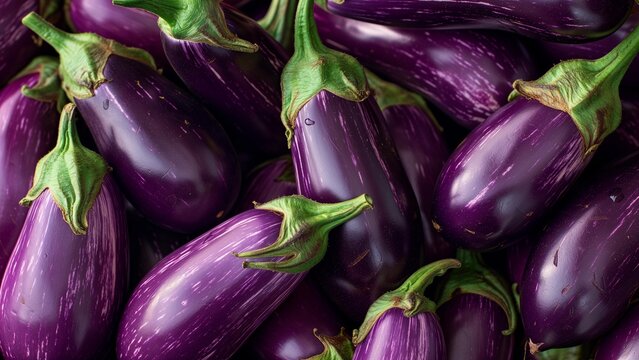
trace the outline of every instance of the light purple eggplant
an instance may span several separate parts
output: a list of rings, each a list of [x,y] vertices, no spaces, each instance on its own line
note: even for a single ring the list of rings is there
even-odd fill
[[[235,211],[240,212],[254,208],[254,203],[264,203],[278,197],[296,194],[297,189],[291,156],[287,155],[262,164],[256,168],[249,174],[239,199],[236,204]]]
[[[118,333],[117,350],[119,360],[141,359],[170,360],[228,359],[250,335],[293,291],[305,276],[305,272],[320,261],[326,251],[327,235],[330,230],[354,217],[372,205],[369,196],[361,196],[338,204],[319,204],[299,196],[290,196],[277,199],[235,216],[198,237],[160,261],[135,290],[125,310]],[[256,262],[244,262],[241,258],[257,258]]]
[[[616,325],[614,329],[600,341],[596,351],[595,360],[631,360],[639,358],[639,307],[634,306],[620,323]]]

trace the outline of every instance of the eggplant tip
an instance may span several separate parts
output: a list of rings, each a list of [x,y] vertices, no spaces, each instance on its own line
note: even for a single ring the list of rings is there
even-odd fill
[[[542,342],[538,343],[534,343],[531,338],[530,340],[529,338],[528,343],[529,351],[531,355],[534,355],[541,351],[540,350],[540,348],[545,344]]]

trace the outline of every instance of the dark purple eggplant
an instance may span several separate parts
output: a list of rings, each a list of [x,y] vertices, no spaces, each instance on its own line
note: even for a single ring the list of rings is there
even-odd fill
[[[611,333],[605,336],[600,342],[596,350],[595,360],[626,360],[639,359],[639,306],[634,306],[619,324],[614,329]]]
[[[529,258],[525,276],[521,285],[521,313],[526,336],[530,338],[530,352],[552,348],[573,346],[593,340],[606,333],[622,316],[639,285],[639,274],[636,270],[639,258],[639,158],[635,158],[630,162],[601,174],[600,178],[584,185],[572,193],[541,236],[535,250]]]
[[[515,81],[513,96],[521,96],[499,110],[472,132],[450,157],[438,181],[434,203],[433,222],[446,240],[460,247],[476,250],[485,251],[506,246],[519,238],[545,215],[581,174],[604,138],[617,128],[621,120],[621,105],[618,88],[622,77],[639,50],[639,29],[607,55],[595,61],[577,60],[559,63],[536,81]]]
[[[249,175],[247,180],[247,184],[244,188],[240,197],[236,204],[235,211],[240,212],[254,208],[254,203],[263,203],[282,196],[297,194],[297,188],[293,165],[291,157],[287,155],[267,162],[254,169]]]
[[[619,126],[602,144],[592,162],[605,166],[620,162],[639,151],[639,121],[639,91],[631,90],[622,90],[620,95],[622,107],[622,120]]]
[[[243,15],[233,8],[217,1],[203,0],[167,0],[160,2],[153,0],[113,0],[116,5],[139,7],[159,15],[164,49],[172,67],[190,91],[200,98],[222,122],[240,152],[247,152],[262,158],[270,158],[286,153],[286,145],[280,120],[281,102],[280,74],[289,56],[281,46],[253,20]]]
[[[568,3],[564,0],[556,0],[522,3],[516,0],[463,1],[455,0],[329,0],[327,9],[337,14],[375,23],[399,26],[444,29],[480,29],[485,28],[505,30],[540,39],[559,42],[586,42],[605,37],[620,27],[629,14],[634,0],[575,0]]]
[[[0,92],[0,190],[0,250],[0,276],[4,271],[5,266],[13,249],[29,209],[19,206],[18,202],[28,191],[37,162],[54,145],[57,120],[56,102],[61,92],[57,71],[58,60],[48,57],[38,57]]]
[[[200,236],[166,257],[155,266],[134,292],[125,310],[118,334],[117,351],[119,360],[142,359],[171,360],[228,359],[251,334],[292,292],[304,277],[307,270],[319,262],[326,251],[329,231],[356,216],[373,205],[367,194],[338,204],[321,204],[296,195],[277,199],[235,216]],[[251,258],[255,261],[245,261],[240,258]]]
[[[442,360],[447,359],[443,333],[435,312],[436,304],[424,296],[425,289],[431,284],[435,277],[440,276],[450,269],[460,267],[460,262],[454,259],[444,259],[422,267],[413,274],[397,289],[386,293],[372,304],[361,327],[353,332],[353,342],[356,347],[353,360],[376,360],[380,359],[407,360]]]
[[[505,250],[506,254],[507,272],[510,281],[514,284],[521,284],[521,282],[525,276],[525,271],[528,259],[532,251],[534,250],[537,239],[531,236],[517,241],[514,245],[509,247]]]
[[[35,172],[34,185],[20,204],[32,204],[14,250],[11,256],[0,287],[0,344],[5,359],[96,359],[103,355],[110,341],[125,294],[128,276],[128,245],[123,200],[103,160],[96,154],[81,145],[74,125],[73,105],[69,104],[63,109],[56,147],[39,162]]]
[[[537,75],[533,60],[521,41],[516,36],[504,33],[484,31],[429,31],[418,29],[395,28],[358,21],[334,15],[316,7],[315,16],[321,36],[329,46],[352,55],[373,71],[386,78],[422,95],[430,102],[442,110],[456,122],[467,128],[473,128],[482,122],[500,107],[506,104],[508,95],[512,89],[511,83],[518,79],[526,79]]]
[[[237,158],[229,139],[215,119],[207,110],[178,87],[161,76],[151,66],[154,60],[143,50],[125,47],[114,41],[105,39],[91,33],[69,34],[57,29],[32,12],[22,22],[42,36],[60,53],[63,85],[69,97],[73,99],[88,126],[100,152],[114,169],[114,174],[128,199],[144,217],[156,224],[177,232],[191,233],[207,228],[218,222],[231,208],[238,194],[240,185],[240,172]]]

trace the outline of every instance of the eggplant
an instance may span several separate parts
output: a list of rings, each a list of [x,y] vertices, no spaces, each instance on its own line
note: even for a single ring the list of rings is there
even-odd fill
[[[114,4],[142,8],[158,15],[164,49],[172,67],[190,91],[194,94],[219,117],[240,152],[247,152],[254,156],[270,158],[284,154],[287,149],[280,122],[281,102],[280,75],[289,55],[278,43],[253,20],[243,15],[233,8],[217,1],[203,0],[165,0],[161,2],[154,0],[114,0]]]
[[[622,90],[620,95],[622,108],[622,121],[618,128],[603,142],[592,162],[604,166],[609,166],[622,161],[635,153],[639,152],[639,134],[637,130],[639,127],[639,92],[634,90]]]
[[[531,78],[537,74],[535,63],[520,39],[510,34],[487,31],[429,31],[421,29],[396,28],[368,23],[334,15],[316,7],[315,16],[321,36],[328,46],[355,56],[367,67],[381,76],[420,94],[462,126],[470,129],[482,122],[500,107],[506,104],[512,81],[523,78]]]
[[[595,61],[577,60],[559,63],[536,81],[515,81],[513,97],[520,96],[499,110],[472,132],[450,157],[439,178],[434,202],[433,219],[436,230],[441,232],[445,239],[460,247],[482,251],[486,251],[506,246],[521,237],[548,212],[580,175],[605,137],[617,128],[621,120],[621,103],[619,97],[619,84],[627,68],[639,50],[639,30],[637,30],[607,55]]]
[[[39,162],[35,172],[34,185],[20,204],[31,206],[16,245],[12,253],[0,287],[0,345],[5,359],[95,359],[104,354],[117,321],[117,317],[125,295],[128,276],[128,245],[123,200],[108,170],[106,163],[97,154],[81,146],[75,126],[74,106],[69,104],[62,111],[57,146]]]
[[[639,224],[636,220],[639,212],[639,156],[629,162],[601,174],[600,178],[587,183],[572,193],[571,197],[551,220],[530,257],[526,270],[527,275],[521,283],[521,314],[526,336],[530,338],[530,351],[573,346],[594,340],[609,331],[622,316],[636,291],[639,283],[639,273],[635,272],[639,259]]]
[[[516,242],[514,245],[507,248],[506,253],[507,273],[510,281],[514,284],[521,284],[521,282],[525,276],[526,272],[526,267],[528,259],[536,244],[536,237],[530,236]]]
[[[297,193],[297,189],[292,161],[291,157],[287,155],[267,162],[254,169],[247,179],[247,184],[244,188],[240,197],[236,204],[235,210],[239,213],[253,208],[255,203],[263,203],[282,196],[292,195]]]
[[[616,325],[614,330],[600,341],[596,351],[595,360],[629,360],[639,358],[639,307],[634,306],[620,323]]]
[[[39,159],[48,152],[55,142],[55,133],[58,116],[56,108],[56,102],[61,92],[57,74],[58,61],[50,57],[38,57],[31,62],[16,78],[0,91],[0,163],[2,167],[0,171],[0,210],[0,274],[4,273],[5,267],[18,237],[27,214],[27,209],[17,203],[29,189],[34,170]]]
[[[423,295],[424,291],[432,282],[436,276],[440,276],[450,269],[460,267],[460,262],[454,259],[444,259],[422,267],[413,274],[398,288],[383,295],[371,305],[365,319],[360,328],[355,330],[353,334],[353,342],[356,346],[353,360],[376,360],[381,359],[406,360],[426,360],[447,359],[447,352],[441,327],[435,312],[435,304]]]
[[[371,198],[365,195],[337,204],[321,204],[296,195],[276,199],[233,217],[198,237],[160,261],[135,290],[127,305],[118,331],[117,350],[119,360],[141,359],[170,360],[228,359],[250,335],[292,292],[305,276],[307,270],[319,262],[326,252],[328,231],[356,216],[373,205]]]
[[[69,34],[53,27],[32,12],[22,22],[42,36],[61,54],[61,72],[63,76],[63,86],[69,97],[75,101],[101,153],[114,170],[114,174],[128,199],[143,216],[155,224],[176,232],[193,233],[207,228],[218,222],[231,208],[239,192],[240,172],[237,157],[228,137],[212,115],[185,92],[158,74],[150,65],[154,62],[148,53],[140,49],[128,48],[94,34]]]
[[[568,43],[592,41],[607,36],[620,27],[629,14],[634,0],[575,0],[568,4],[563,0],[552,0],[540,2],[533,2],[523,5],[517,0],[464,1],[454,0],[329,0],[327,6],[330,11],[340,15],[374,23],[399,26],[440,29],[500,29],[543,40]]]

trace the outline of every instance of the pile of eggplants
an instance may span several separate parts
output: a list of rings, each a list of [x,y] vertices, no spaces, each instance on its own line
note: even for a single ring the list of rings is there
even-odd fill
[[[639,1],[627,0],[465,0],[8,0],[0,3],[0,348],[3,359],[234,360],[402,360],[639,360],[639,59]]]

